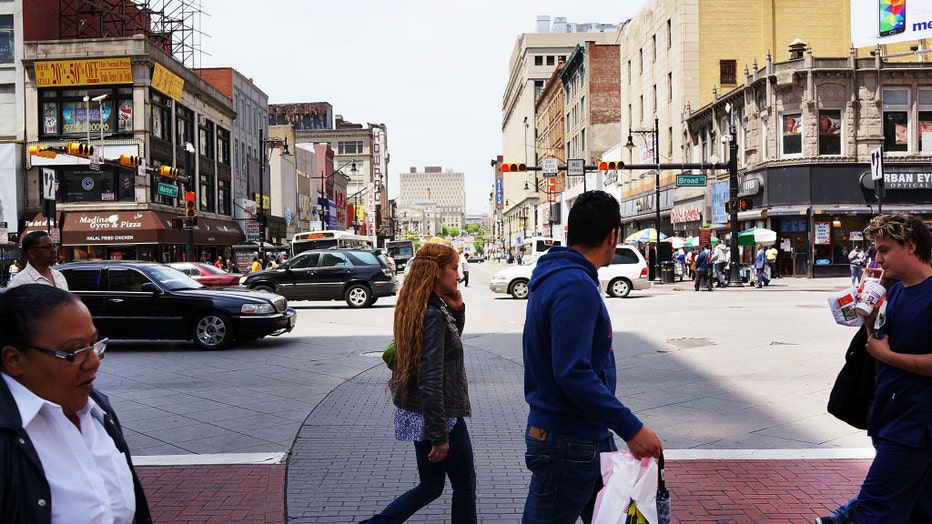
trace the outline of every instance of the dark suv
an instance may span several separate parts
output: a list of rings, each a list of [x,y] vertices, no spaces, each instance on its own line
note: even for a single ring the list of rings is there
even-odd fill
[[[398,289],[398,282],[392,271],[382,259],[371,251],[332,248],[307,251],[300,253],[277,268],[248,274],[240,278],[240,284],[251,289],[274,292],[292,300],[345,300],[350,307],[358,308],[371,306],[379,297],[395,295]]]

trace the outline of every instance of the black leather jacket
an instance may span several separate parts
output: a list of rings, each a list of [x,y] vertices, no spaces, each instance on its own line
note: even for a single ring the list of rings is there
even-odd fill
[[[448,442],[447,418],[468,417],[471,413],[465,369],[463,347],[460,337],[465,323],[465,306],[456,310],[449,309],[436,294],[432,294],[429,300],[424,325],[424,342],[416,380],[416,387],[409,388],[409,395],[403,399],[400,390],[393,391],[393,401],[396,406],[424,415],[429,440],[433,446]],[[450,312],[454,322],[452,330],[444,309]]]
[[[0,522],[7,524],[50,524],[52,502],[50,490],[38,455],[22,424],[15,402],[5,382],[0,378]],[[119,450],[124,453],[132,473],[136,497],[136,511],[134,523],[145,524],[152,522],[147,502],[130,457],[129,451],[118,420],[106,396],[95,390],[90,395],[106,414],[104,421],[105,428]]]

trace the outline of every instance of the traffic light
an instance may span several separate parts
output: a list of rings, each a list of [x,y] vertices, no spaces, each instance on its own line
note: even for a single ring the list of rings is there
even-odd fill
[[[41,145],[33,145],[28,148],[30,156],[36,156],[48,158],[55,158],[58,154],[47,146]]]
[[[159,174],[164,177],[172,179],[176,178],[178,174],[178,168],[166,165],[159,166]]]
[[[74,156],[85,157],[90,157],[94,152],[93,146],[79,142],[68,142],[66,146],[66,153]]]
[[[196,209],[195,194],[193,191],[185,192],[185,218],[194,218],[196,215]]]
[[[753,203],[751,198],[740,198],[738,201],[738,211],[747,211],[753,209]]]
[[[129,167],[138,167],[143,161],[142,157],[124,154],[119,157],[118,161],[121,165]]]
[[[172,229],[177,229],[179,230],[184,229],[184,217],[172,217],[171,220],[171,225]]]
[[[615,170],[619,170],[624,169],[624,162],[620,161],[603,161],[598,163],[598,171]]]
[[[501,172],[527,172],[527,165],[524,163],[501,163]]]

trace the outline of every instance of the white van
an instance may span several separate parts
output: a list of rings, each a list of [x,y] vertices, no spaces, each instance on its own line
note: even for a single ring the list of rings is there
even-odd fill
[[[523,258],[526,259],[530,256],[535,258],[546,252],[550,247],[563,245],[561,240],[548,237],[531,237],[523,240],[518,247],[518,252],[521,253]]]

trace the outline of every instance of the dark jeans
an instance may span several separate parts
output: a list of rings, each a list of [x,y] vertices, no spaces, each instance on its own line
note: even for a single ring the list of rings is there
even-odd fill
[[[858,494],[854,522],[861,523],[932,523],[932,447],[913,448],[882,440],[878,445],[874,460]]]
[[[378,514],[360,523],[403,523],[420,509],[432,502],[442,494],[445,482],[445,475],[449,478],[453,490],[450,522],[472,524],[477,523],[476,500],[476,479],[473,452],[467,427],[464,420],[460,417],[449,435],[449,450],[445,459],[439,463],[432,463],[427,459],[432,447],[429,441],[414,442],[420,483],[396,499]]]
[[[526,464],[532,475],[522,520],[522,524],[573,524],[580,516],[585,524],[591,523],[596,495],[603,486],[601,475],[600,452],[616,451],[616,447],[611,437],[595,441],[548,433],[542,441],[526,434]]]
[[[703,285],[709,290],[713,289],[712,288],[711,269],[703,269],[705,270],[696,269],[695,282],[694,287],[697,292]]]
[[[466,287],[470,286],[469,285],[469,271],[464,271],[463,274],[463,278],[459,281],[465,284],[463,285]]]

